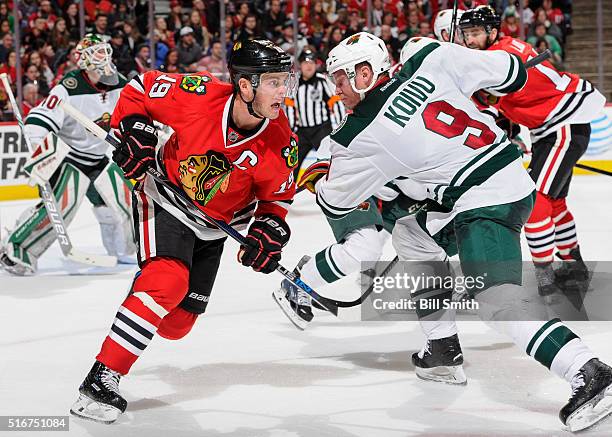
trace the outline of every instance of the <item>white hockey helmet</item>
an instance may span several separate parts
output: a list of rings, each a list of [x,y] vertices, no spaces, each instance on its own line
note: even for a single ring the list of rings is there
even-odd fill
[[[428,45],[433,44],[439,44],[435,39],[426,37],[413,37],[408,40],[403,47],[400,53],[400,63],[403,65],[415,54]]]
[[[378,77],[390,69],[391,63],[386,45],[383,40],[367,32],[359,32],[345,39],[329,52],[328,57],[326,61],[327,71],[333,81],[333,73],[342,70],[347,74],[350,83],[353,90],[360,95],[361,100],[365,97],[366,92],[373,88],[376,83]],[[356,72],[355,68],[359,63],[368,62],[372,69],[375,77],[371,84],[365,89],[357,89],[355,83]]]
[[[435,18],[434,25],[434,33],[437,39],[444,42],[442,35],[442,31],[446,31],[450,37],[450,31],[452,19],[453,9],[445,9],[440,11],[439,11]],[[458,30],[458,24],[459,20],[465,11],[461,9],[457,9],[456,23],[455,29]],[[456,37],[460,37],[460,32],[456,32]]]

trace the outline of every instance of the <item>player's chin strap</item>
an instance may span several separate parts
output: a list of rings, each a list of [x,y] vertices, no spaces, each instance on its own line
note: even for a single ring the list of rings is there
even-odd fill
[[[253,98],[247,102],[243,97],[241,92],[238,87],[238,93],[241,99],[247,106],[248,111],[250,115],[259,119],[264,119],[264,117],[259,114],[254,110],[253,103],[256,97],[257,88],[259,84],[259,75],[253,75],[250,80],[253,90]]]

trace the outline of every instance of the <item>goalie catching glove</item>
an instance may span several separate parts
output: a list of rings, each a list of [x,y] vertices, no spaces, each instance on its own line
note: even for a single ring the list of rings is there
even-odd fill
[[[330,165],[330,161],[326,160],[320,160],[311,165],[307,168],[299,179],[297,183],[297,190],[298,192],[306,189],[312,193],[316,195],[316,184],[321,178],[326,177],[329,171]]]
[[[119,124],[119,138],[121,142],[120,146],[113,151],[113,159],[122,170],[128,179],[137,179],[141,177],[146,173],[147,169],[154,165],[155,159],[155,150],[157,143],[156,129],[152,122],[146,117],[141,115],[131,115],[122,119]]]
[[[242,245],[238,255],[238,259],[244,266],[251,267],[256,271],[267,274],[275,271],[281,258],[281,250],[288,243],[290,236],[290,229],[286,222],[281,218],[272,214],[267,214],[256,218],[249,228],[246,238],[246,243]]]

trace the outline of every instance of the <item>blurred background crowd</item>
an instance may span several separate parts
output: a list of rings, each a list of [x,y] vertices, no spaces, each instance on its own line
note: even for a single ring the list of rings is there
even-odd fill
[[[173,0],[169,1],[125,0],[84,0],[82,13],[78,2],[67,0],[22,0],[17,3],[18,16],[13,13],[13,1],[0,1],[0,72],[8,73],[14,85],[17,81],[16,30],[19,35],[19,49],[24,114],[40,102],[65,73],[77,68],[74,59],[74,50],[83,32],[106,35],[113,48],[113,59],[120,72],[128,77],[153,69],[181,73],[205,70],[225,78],[225,54],[235,40],[265,38],[270,39],[296,57],[307,47],[317,54],[319,68],[323,70],[327,53],[344,38],[367,29],[385,40],[393,62],[397,62],[403,42],[412,36],[432,36],[433,20],[439,10],[452,7],[452,0],[370,0],[370,14],[367,0],[257,0],[244,1],[225,0],[225,18],[221,24],[220,0]],[[516,0],[459,0],[459,7],[466,10],[484,4],[492,5],[502,16],[501,34],[525,39],[539,50],[550,48],[554,54],[554,62],[562,69],[565,38],[572,32],[571,17],[572,0]],[[4,95],[0,95],[3,120],[13,120]],[[224,24],[224,39],[221,33]]]

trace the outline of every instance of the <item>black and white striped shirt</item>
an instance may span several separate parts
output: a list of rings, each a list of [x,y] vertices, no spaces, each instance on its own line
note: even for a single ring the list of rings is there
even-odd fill
[[[300,78],[299,85],[295,99],[286,99],[285,103],[287,116],[291,127],[294,131],[302,127],[317,127],[328,121],[332,122],[332,128],[336,128],[339,124],[345,115],[345,108],[338,96],[334,95],[332,88],[325,75],[316,72],[314,76],[307,80]]]

